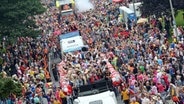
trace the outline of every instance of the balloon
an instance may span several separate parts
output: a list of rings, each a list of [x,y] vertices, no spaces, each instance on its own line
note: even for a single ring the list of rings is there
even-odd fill
[[[66,79],[67,73],[63,67],[64,65],[65,67],[65,63],[63,61],[57,65],[58,69],[59,69],[60,81],[60,85],[63,89],[64,93],[69,94],[67,95],[71,95],[73,91],[72,89],[72,85],[71,87]]]
[[[121,79],[117,76],[115,77],[113,77],[112,80],[114,86],[117,86],[121,84]]]
[[[65,93],[68,93],[68,88],[66,87],[64,87],[63,90]]]
[[[68,94],[72,94],[73,90],[72,91],[72,86],[70,85],[67,86],[68,90]]]
[[[121,82],[119,81],[114,81],[113,84],[113,86],[117,86],[121,84]]]
[[[73,91],[71,86],[69,85],[64,85],[63,88],[64,93],[69,94],[67,95],[71,95]]]
[[[113,66],[108,62],[107,63],[107,67],[110,73],[111,73],[110,76],[112,78],[112,82],[114,86],[117,86],[121,84],[121,77],[117,70],[115,70]]]

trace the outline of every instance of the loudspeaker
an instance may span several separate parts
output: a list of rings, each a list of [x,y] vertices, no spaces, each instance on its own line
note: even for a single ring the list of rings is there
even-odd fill
[[[88,51],[88,47],[82,47],[81,51],[82,50],[84,52]]]

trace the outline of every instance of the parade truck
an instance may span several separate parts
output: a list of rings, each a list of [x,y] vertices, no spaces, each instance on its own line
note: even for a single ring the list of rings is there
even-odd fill
[[[136,2],[138,3],[131,3],[128,5],[131,10],[134,11],[134,7],[135,9],[136,15],[137,17],[141,17],[141,13],[140,8],[142,4],[141,2]]]
[[[128,20],[132,21],[136,21],[137,18],[134,12],[135,11],[133,11],[125,6],[121,6],[120,8],[119,6],[120,16],[121,18],[122,16],[122,20],[125,22],[128,22]]]
[[[108,80],[104,79],[103,79],[99,81],[89,85],[85,85],[81,86],[77,89],[77,93],[74,99],[74,100],[73,104],[117,104],[117,100],[113,87],[112,82]]]
[[[56,7],[59,8],[61,15],[62,16],[64,16],[72,14],[75,12],[75,1],[73,0],[56,0]]]
[[[85,48],[88,48],[88,46],[84,44],[84,42],[82,36],[81,38],[80,31],[76,30],[78,31],[75,31],[63,34],[60,35],[59,38],[61,48],[61,52],[64,53],[73,52],[77,51],[82,50]]]

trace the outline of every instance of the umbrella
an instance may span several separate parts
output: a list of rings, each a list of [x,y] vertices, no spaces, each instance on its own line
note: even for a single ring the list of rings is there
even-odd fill
[[[122,2],[124,0],[114,0],[112,1],[117,3],[119,2]]]
[[[139,24],[143,23],[148,22],[148,19],[146,18],[141,18],[136,22]]]

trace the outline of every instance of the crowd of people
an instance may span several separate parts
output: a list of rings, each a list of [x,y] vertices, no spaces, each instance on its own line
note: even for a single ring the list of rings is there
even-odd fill
[[[54,58],[61,57],[61,52],[58,40],[57,39],[57,35],[77,30],[79,30],[84,41],[89,47],[87,51],[78,51],[70,53],[65,53],[63,60],[65,63],[64,67],[66,75],[66,79],[74,90],[75,89],[80,86],[90,84],[96,81],[104,78],[111,79],[111,74],[107,67],[107,63],[111,63],[115,69],[121,76],[121,82],[118,86],[116,86],[118,94],[122,96],[122,104],[168,104],[173,103],[180,104],[184,104],[184,31],[183,27],[178,27],[178,35],[173,35],[171,42],[169,37],[174,33],[170,32],[171,24],[167,16],[159,20],[156,16],[149,17],[148,22],[138,24],[134,21],[129,20],[126,24],[119,16],[119,7],[125,4],[121,3],[110,3],[106,0],[90,0],[94,6],[94,9],[82,12],[77,12],[73,15],[67,16],[67,18],[62,16],[59,11],[54,5],[54,0],[44,0],[43,4],[48,10],[42,15],[35,16],[36,22],[42,32],[41,38],[35,39],[28,37],[19,37],[17,43],[18,44],[6,46],[6,52],[0,55],[1,59],[3,60],[0,69],[0,71],[4,73],[8,76],[11,76],[22,83],[23,89],[22,93],[23,97],[17,99],[16,104],[23,104],[23,102],[29,104],[40,104],[38,103],[47,104],[70,104],[72,101],[67,99],[71,96],[66,93],[62,87],[57,87],[53,85],[51,89],[47,91],[44,83],[49,82],[52,80],[50,76],[48,65],[48,53],[50,52],[54,53]],[[51,71],[54,75],[54,80],[58,81],[62,79],[57,74],[61,72],[55,63]],[[163,27],[162,22],[166,22]]]

